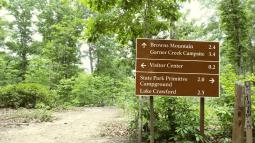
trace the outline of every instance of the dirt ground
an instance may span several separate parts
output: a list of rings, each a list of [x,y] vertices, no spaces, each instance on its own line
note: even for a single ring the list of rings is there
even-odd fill
[[[96,108],[80,108],[77,110],[73,110],[61,112],[55,112],[54,115],[57,119],[52,122],[36,123],[30,123],[29,125],[25,125],[12,127],[8,127],[0,128],[0,143],[131,143],[123,137],[113,137],[101,135],[105,124],[110,123],[126,122],[124,118],[124,114],[122,110],[116,108],[106,107],[98,107]]]

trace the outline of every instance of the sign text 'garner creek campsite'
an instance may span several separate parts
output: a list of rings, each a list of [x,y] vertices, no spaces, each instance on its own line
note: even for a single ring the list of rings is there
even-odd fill
[[[145,95],[188,96],[215,97],[219,96],[219,42],[191,41],[166,40],[150,39],[137,39],[136,44],[137,57],[136,62],[136,95]]]

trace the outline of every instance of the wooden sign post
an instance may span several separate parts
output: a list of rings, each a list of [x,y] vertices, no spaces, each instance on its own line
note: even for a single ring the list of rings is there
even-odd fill
[[[244,135],[245,113],[244,96],[244,85],[240,83],[236,83],[235,102],[234,119],[233,123],[232,136],[232,143],[243,143],[244,141]]]
[[[205,98],[201,97],[200,100],[200,133],[204,138],[204,125],[205,111],[204,110]]]
[[[246,131],[246,143],[253,143],[253,135],[252,128],[253,130],[251,111],[251,83],[247,81],[245,84],[240,83],[236,83],[236,93],[235,100],[234,117],[232,133],[232,143],[244,143],[245,139],[245,134],[244,134]]]
[[[204,133],[204,97],[219,97],[219,42],[191,41],[166,40],[146,39],[137,39],[136,44],[136,95],[139,96],[197,96],[201,97],[201,109],[200,113],[201,117],[201,125],[200,127],[202,136]],[[151,117],[151,123],[150,127],[152,136],[151,143],[155,140],[153,136],[154,132],[152,123],[154,122],[154,117]],[[153,97],[150,97],[150,101],[152,101]],[[154,113],[151,113],[152,116]]]
[[[253,134],[252,130],[253,128],[251,110],[251,85],[249,81],[245,82],[245,114],[246,120],[245,120],[246,136],[246,143],[253,143]]]

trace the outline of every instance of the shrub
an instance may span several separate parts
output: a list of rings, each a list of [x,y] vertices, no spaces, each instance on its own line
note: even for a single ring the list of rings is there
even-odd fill
[[[0,106],[5,107],[11,107],[16,108],[20,107],[31,108],[35,108],[36,104],[38,104],[50,105],[51,99],[51,94],[49,90],[47,88],[42,85],[33,83],[18,83],[20,84],[8,85],[0,89]]]
[[[76,79],[73,90],[72,91],[72,95],[75,97],[73,101],[74,103],[75,104],[79,106],[90,105],[97,105],[101,102],[100,99],[100,97],[103,101],[103,97],[106,95],[100,95],[100,93],[102,90],[103,89],[99,87],[100,85],[99,80],[101,79],[91,76],[93,75],[82,74],[84,73],[80,74],[78,78]]]
[[[60,82],[57,86],[57,87],[56,91],[57,95],[56,99],[55,99],[58,106],[62,106],[62,105],[66,106],[70,106],[71,104],[72,99],[73,101],[72,93],[71,93],[73,89],[75,80],[74,78],[70,78],[68,79],[64,79],[60,80]]]
[[[92,75],[81,73],[75,81],[73,88],[72,87],[71,98],[73,103],[78,106],[85,106],[83,105],[90,106],[101,106],[105,105],[108,106],[117,105],[122,107],[122,108],[130,106],[130,102],[126,102],[132,100],[135,98],[134,91],[135,90],[134,85],[134,79],[130,78],[117,79],[108,76]]]
[[[25,109],[19,108],[21,109],[16,110],[13,114],[9,115],[8,119],[16,122],[28,123],[33,122],[50,122],[54,120],[52,119],[54,119],[51,111],[43,109]]]
[[[198,105],[197,101],[194,99],[190,100],[191,97],[186,98],[184,97],[178,98],[164,97],[160,97],[155,99],[155,113],[157,121],[156,124],[156,129],[158,132],[157,138],[161,143],[165,140],[169,141],[182,142],[195,141],[199,142],[200,141],[202,137],[201,138],[198,128],[199,130],[199,112],[196,106],[194,105]]]
[[[73,102],[77,105],[80,106],[88,105],[97,106],[111,105],[113,104],[111,100],[112,99],[114,99],[114,95],[116,94],[116,89],[118,89],[117,84],[117,82],[113,79],[107,76],[101,76],[82,74],[84,73],[80,74],[78,78],[77,78],[72,91],[72,94],[74,98]]]

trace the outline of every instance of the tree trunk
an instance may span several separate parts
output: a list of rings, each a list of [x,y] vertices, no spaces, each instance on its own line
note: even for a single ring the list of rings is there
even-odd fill
[[[248,45],[250,49],[249,53],[248,51],[249,56],[248,54],[250,65],[249,63],[250,67],[250,72],[253,73],[254,73],[254,69],[255,55],[254,56],[255,52],[255,46],[252,45],[252,41],[251,37],[249,37],[249,41]]]
[[[90,70],[92,74],[94,69],[93,66],[93,58],[92,51],[93,47],[92,49],[92,44],[88,44],[89,50],[89,55],[90,69]]]
[[[242,65],[243,59],[242,54],[241,39],[240,35],[241,37],[241,33],[240,29],[241,30],[239,26],[239,19],[235,17],[234,19],[233,17],[234,24],[234,28],[233,30],[235,34],[235,43],[236,43],[234,48],[238,49],[237,50],[236,56],[237,62],[236,60],[237,64],[237,72],[239,75],[243,72]],[[233,0],[231,0],[232,11],[234,8],[235,10],[235,2],[234,4]]]
[[[27,59],[27,55],[24,51],[21,56],[21,61],[20,66],[21,70],[20,68],[21,71],[20,76],[22,81],[26,80],[25,79],[25,77],[27,70],[28,63]]]

